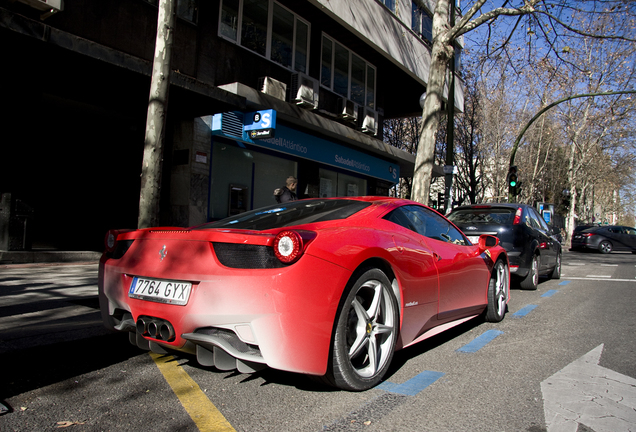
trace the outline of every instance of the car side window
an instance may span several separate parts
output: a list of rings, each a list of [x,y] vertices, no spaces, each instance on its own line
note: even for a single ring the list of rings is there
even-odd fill
[[[625,231],[626,229],[626,234],[631,235],[632,235],[636,236],[636,229],[632,228],[626,228]]]
[[[532,208],[527,209],[528,213],[527,216],[526,221],[532,228],[543,231],[547,232],[548,230],[547,225],[541,216]]]
[[[460,245],[467,245],[469,244],[463,234],[445,219],[436,213],[423,207],[415,206],[405,206],[401,208],[411,224],[412,230],[422,235],[433,239]]]
[[[427,221],[424,215],[419,213],[417,207],[413,206],[404,206],[403,209],[404,213],[411,223],[413,230],[421,235],[426,236],[429,231]]]
[[[538,229],[538,225],[536,221],[533,217],[532,213],[529,211],[527,211],[525,219],[525,222],[527,226],[534,229]]]
[[[415,227],[411,222],[404,212],[402,208],[397,208],[383,218],[396,224],[413,231],[417,231]]]

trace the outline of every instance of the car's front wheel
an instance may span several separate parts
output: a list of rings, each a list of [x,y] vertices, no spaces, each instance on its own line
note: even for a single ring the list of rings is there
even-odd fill
[[[488,306],[486,312],[486,321],[493,322],[499,322],[504,318],[506,311],[509,294],[509,282],[510,278],[508,266],[500,259],[494,266],[491,276],[488,289]]]
[[[602,241],[599,245],[599,251],[602,253],[607,254],[611,253],[613,249],[612,245],[609,241],[605,240],[606,241]]]
[[[338,315],[334,334],[332,359],[327,378],[330,383],[341,389],[359,391],[371,388],[380,382],[387,370],[392,359],[397,337],[399,322],[399,313],[396,299],[392,291],[390,282],[385,274],[376,268],[363,273],[356,281],[349,292]]]
[[[530,269],[527,275],[520,283],[520,287],[524,289],[535,290],[538,288],[539,270],[539,257],[535,254],[532,259]]]

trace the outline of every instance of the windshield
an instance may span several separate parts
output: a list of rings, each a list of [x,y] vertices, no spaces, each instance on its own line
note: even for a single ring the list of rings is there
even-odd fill
[[[456,224],[491,224],[504,225],[513,223],[515,213],[515,209],[499,208],[474,208],[470,209],[463,209],[452,212],[447,218]]]
[[[316,199],[296,201],[264,207],[196,227],[195,229],[220,228],[263,230],[310,223],[344,219],[369,206],[371,203],[367,202],[341,199],[343,200],[329,200]]]

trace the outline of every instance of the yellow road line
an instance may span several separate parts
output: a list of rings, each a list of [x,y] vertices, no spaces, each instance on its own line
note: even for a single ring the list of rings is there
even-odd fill
[[[236,431],[202,391],[198,385],[177,362],[173,356],[150,353],[151,358],[153,359],[169,385],[200,431],[205,432],[236,432]]]

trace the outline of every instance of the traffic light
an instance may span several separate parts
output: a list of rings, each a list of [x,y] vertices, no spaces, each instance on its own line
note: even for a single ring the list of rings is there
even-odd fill
[[[509,190],[509,195],[514,196],[519,195],[521,188],[521,183],[518,178],[518,170],[517,166],[510,166],[509,171],[507,177],[507,182]]]

